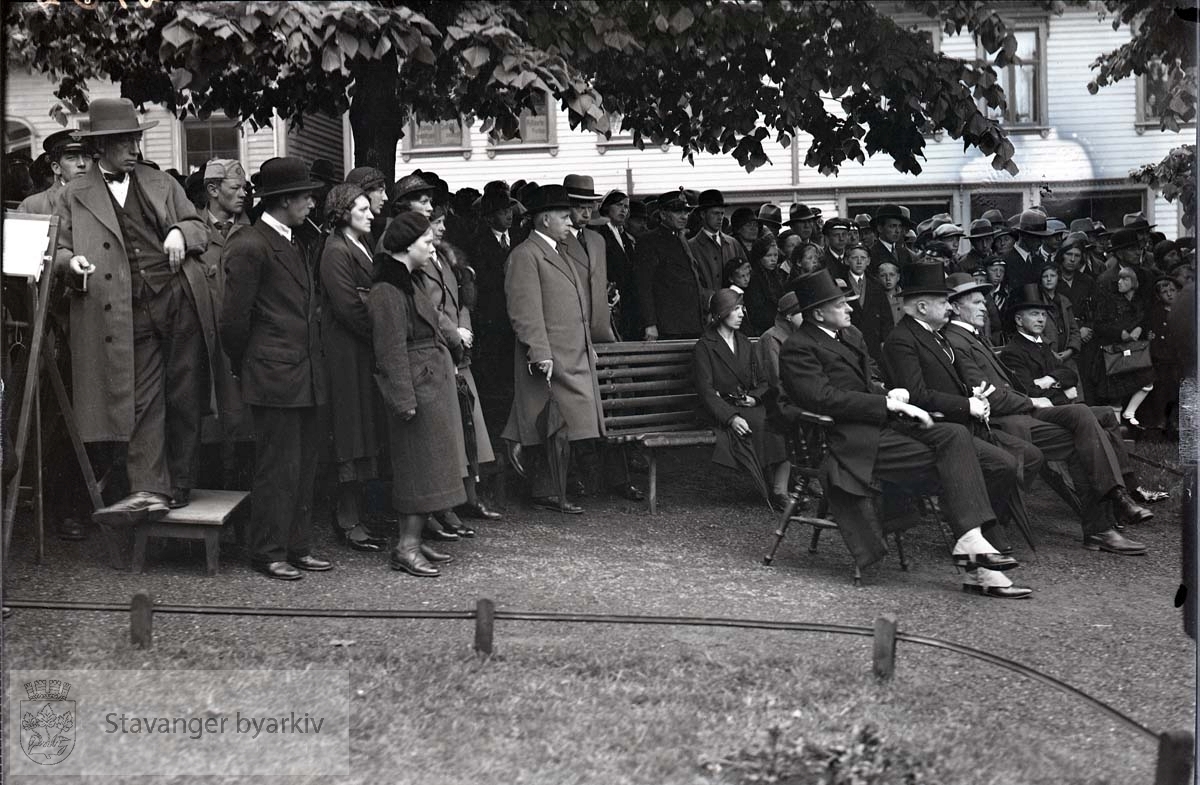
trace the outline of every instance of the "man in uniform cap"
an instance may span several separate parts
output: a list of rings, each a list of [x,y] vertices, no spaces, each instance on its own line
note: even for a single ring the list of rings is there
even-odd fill
[[[691,208],[682,189],[663,194],[657,200],[661,223],[658,228],[639,239],[635,254],[635,266],[644,340],[699,337],[703,328],[708,298],[713,290],[705,284],[704,275],[683,234]]]
[[[54,183],[47,189],[26,197],[17,208],[18,212],[41,214],[53,214],[58,193],[70,182],[87,174],[92,164],[91,156],[87,154],[83,143],[78,138],[79,129],[64,129],[47,136],[43,143],[43,149],[54,175]]]
[[[748,260],[748,255],[736,238],[722,231],[726,207],[722,192],[713,188],[699,193],[696,210],[700,218],[700,229],[688,242],[693,255],[700,265],[702,287],[714,291],[721,288],[723,266],[735,259]]]

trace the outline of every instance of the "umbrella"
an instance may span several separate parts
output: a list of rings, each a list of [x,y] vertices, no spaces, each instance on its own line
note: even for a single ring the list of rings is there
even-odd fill
[[[544,441],[547,463],[551,478],[557,489],[560,509],[565,512],[567,477],[570,449],[567,427],[567,423],[547,381],[548,389],[548,400],[536,420],[536,426]]]
[[[753,435],[739,436],[728,426],[725,431],[728,442],[728,450],[737,465],[749,474],[770,508],[771,506],[771,499],[763,469],[753,442]]]
[[[471,477],[477,482],[479,478],[478,453],[476,439],[476,432],[473,414],[475,402],[475,398],[471,391],[465,375],[461,374],[456,374],[457,393],[463,428],[466,456]]]

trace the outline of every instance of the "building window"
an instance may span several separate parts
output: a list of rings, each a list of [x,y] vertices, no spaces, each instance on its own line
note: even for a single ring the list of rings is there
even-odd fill
[[[1155,59],[1145,74],[1136,78],[1137,113],[1136,126],[1139,134],[1148,128],[1158,129],[1162,128],[1162,118],[1170,101],[1171,68]],[[1194,126],[1194,120],[1186,125]]]
[[[899,204],[909,209],[911,222],[915,225],[940,213],[953,214],[951,196],[947,194],[930,194],[908,195],[896,194],[898,195],[879,196],[858,198],[850,197],[846,198],[846,209],[842,211],[843,215],[854,216],[865,212],[873,216],[883,204]]]
[[[1000,192],[975,192],[970,195],[970,218],[973,220],[981,218],[984,213],[993,209],[999,210],[1006,219],[1021,212],[1024,208],[1024,196],[1022,192],[1004,191]]]
[[[1068,191],[1056,189],[1050,193],[1042,195],[1041,205],[1048,215],[1063,221],[1069,225],[1071,221],[1081,218],[1089,218],[1100,221],[1111,231],[1122,227],[1124,214],[1145,211],[1146,201],[1146,190],[1098,190]]]
[[[13,156],[33,160],[33,137],[31,127],[23,122],[11,120],[5,120],[4,127],[4,156]]]
[[[410,117],[407,123],[405,134],[401,144],[401,152],[404,162],[415,156],[428,155],[443,155],[449,153],[461,153],[465,159],[470,159],[470,129],[461,120],[425,121]]]
[[[183,139],[184,167],[186,174],[203,169],[207,162],[215,158],[241,160],[241,146],[240,131],[235,120],[227,118],[203,120],[197,118],[189,118],[183,121]]]
[[[998,83],[1004,91],[1007,103],[1005,109],[993,108],[981,104],[980,109],[989,117],[1010,128],[1023,128],[1031,130],[1043,130],[1047,122],[1046,46],[1047,26],[1043,23],[1017,23],[1013,32],[1017,42],[1017,61],[1002,67],[995,67],[998,77]],[[980,45],[977,52],[981,60],[988,57]]]
[[[493,157],[499,152],[507,150],[548,150],[552,156],[558,153],[557,138],[557,118],[553,97],[547,93],[544,109],[536,112],[526,108],[520,115],[520,135],[510,139],[504,139],[494,135],[489,136],[487,150],[488,156]]]

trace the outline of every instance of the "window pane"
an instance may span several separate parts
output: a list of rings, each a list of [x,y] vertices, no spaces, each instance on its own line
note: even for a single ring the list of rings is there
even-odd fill
[[[1030,61],[1037,60],[1040,55],[1038,48],[1038,34],[1036,30],[1020,30],[1014,33],[1017,43],[1017,55],[1024,61]]]
[[[240,160],[239,132],[231,121],[212,121],[188,120],[184,123],[185,166],[188,173],[201,169],[207,161],[216,158]]]
[[[410,129],[413,148],[462,147],[462,132],[460,123],[456,120],[446,120],[448,121],[429,122],[419,121],[415,123],[415,130]]]
[[[985,193],[972,193],[970,199],[970,213],[972,219],[979,219],[987,210],[998,209],[1006,219],[1011,216],[1020,212],[1023,206],[1023,194],[1016,192],[999,192]]]
[[[1068,224],[1073,220],[1086,217],[1101,221],[1111,231],[1121,227],[1125,214],[1144,210],[1144,191],[1078,191],[1074,192],[1056,191],[1052,194],[1043,196],[1041,204],[1049,216],[1058,218]]]
[[[1008,95],[1011,122],[1018,123],[1032,123],[1036,121],[1035,113],[1037,76],[1036,67],[1031,65],[1023,65],[1014,69],[1014,79],[1015,83]]]
[[[1141,121],[1159,121],[1168,100],[1169,79],[1167,70],[1160,62],[1155,62],[1142,78],[1144,92],[1141,110]]]
[[[545,113],[534,115],[531,111],[527,110],[522,113],[521,120],[521,142],[529,144],[547,143],[550,137],[549,130],[549,115]]]

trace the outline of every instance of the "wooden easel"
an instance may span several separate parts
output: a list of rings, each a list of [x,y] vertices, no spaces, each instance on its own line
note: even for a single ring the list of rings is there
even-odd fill
[[[45,369],[56,397],[94,508],[103,506],[100,491],[77,428],[67,392],[56,363],[41,363],[53,277],[53,263],[57,246],[58,216],[4,212],[6,234],[16,234],[14,221],[36,221],[47,225],[47,243],[40,256],[40,265],[33,257],[40,249],[32,247],[12,247],[6,239],[3,265],[8,285],[24,278],[29,291],[31,322],[6,322],[5,329],[30,328],[30,345],[24,379],[19,418],[11,455],[4,456],[4,460],[13,462],[17,470],[4,490],[3,507],[3,554],[6,562],[14,526],[17,500],[24,471],[24,463],[32,422],[35,470],[33,480],[34,516],[38,563],[44,559],[44,518],[40,403],[41,371]]]

